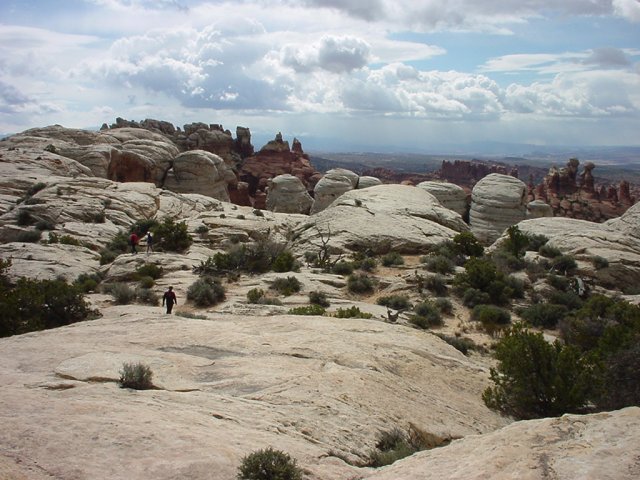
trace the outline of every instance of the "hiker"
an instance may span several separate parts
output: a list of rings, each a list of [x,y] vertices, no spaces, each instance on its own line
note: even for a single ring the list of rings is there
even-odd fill
[[[137,235],[134,230],[134,232],[132,232],[129,239],[131,247],[131,251],[132,255],[137,253],[136,247],[138,243],[139,239]]]
[[[162,303],[163,307],[164,306],[166,302],[166,312],[167,314],[171,314],[173,306],[175,303],[177,306],[177,301],[175,293],[173,291],[173,287],[169,286],[167,291],[164,293]]]
[[[149,231],[147,232],[146,241],[146,249],[147,255],[149,252],[153,252],[153,237],[151,231]]]

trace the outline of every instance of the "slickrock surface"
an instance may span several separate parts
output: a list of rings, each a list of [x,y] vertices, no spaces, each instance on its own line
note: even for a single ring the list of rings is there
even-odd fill
[[[319,317],[231,315],[209,312],[204,320],[165,315],[160,307],[133,306],[105,307],[103,318],[53,330],[0,339],[0,424],[0,472],[9,471],[9,478],[39,478],[162,479],[179,478],[233,480],[243,455],[270,445],[288,452],[309,472],[308,478],[322,480],[358,478],[364,471],[326,454],[331,450],[354,460],[374,446],[378,432],[411,423],[437,435],[457,437],[491,431],[506,424],[506,420],[485,408],[479,395],[488,383],[486,366],[466,357],[430,333],[378,321]],[[119,388],[116,383],[123,363],[141,361],[152,368],[156,390],[138,391]]]
[[[269,181],[266,202],[266,208],[271,211],[283,213],[289,213],[308,214],[314,199],[309,194],[305,186],[299,178],[290,174],[283,174],[275,177]]]
[[[296,243],[301,248],[310,244],[319,244],[320,231],[325,238],[330,234],[332,247],[337,249],[358,246],[376,249],[391,248],[400,252],[411,253],[425,251],[427,247],[435,245],[445,240],[449,240],[459,232],[469,230],[467,226],[458,214],[442,206],[435,196],[420,188],[402,185],[380,185],[363,189],[351,190],[343,194],[326,209],[309,217],[308,221],[300,228],[300,236]]]
[[[640,477],[640,457],[637,452],[640,441],[640,408],[631,407],[618,411],[588,415],[566,415],[562,417],[518,422],[486,435],[469,437],[456,441],[446,447],[419,453],[383,469],[378,473],[365,477],[369,480],[478,480],[482,479],[503,480],[511,479],[528,480],[560,479],[565,480],[634,480]]]
[[[464,189],[457,185],[448,182],[428,181],[418,183],[417,187],[421,188],[434,195],[440,202],[443,206],[456,212],[463,216],[467,210],[468,205],[467,200],[467,195]]]

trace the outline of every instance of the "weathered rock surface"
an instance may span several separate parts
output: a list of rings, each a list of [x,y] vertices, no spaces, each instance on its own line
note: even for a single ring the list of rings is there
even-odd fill
[[[540,480],[553,478],[568,480],[601,479],[632,480],[640,477],[640,468],[636,447],[640,441],[640,408],[633,407],[613,412],[588,415],[567,415],[557,418],[518,422],[486,435],[469,437],[455,441],[449,446],[415,454],[365,478],[372,480],[420,480],[443,479],[449,480],[502,479]]]
[[[506,228],[526,218],[527,188],[523,182],[513,177],[500,174],[490,174],[478,182],[474,187],[472,193],[472,200],[469,218],[472,231],[479,241],[489,244],[495,241]]]
[[[327,171],[314,187],[314,202],[311,209],[311,214],[317,213],[323,210],[337,198],[346,192],[356,188],[358,184],[358,175],[350,170],[339,168]]]
[[[378,432],[411,422],[433,434],[454,437],[488,432],[504,425],[507,421],[485,408],[479,395],[488,382],[487,369],[427,332],[371,320],[343,319],[278,315],[269,317],[207,313],[205,320],[163,315],[161,307],[107,307],[101,319],[38,333],[0,339],[0,380],[4,388],[0,400],[1,442],[0,464],[12,479],[22,474],[30,478],[170,479],[177,478],[233,480],[243,455],[271,445],[290,453],[307,471],[309,480],[343,480],[366,472],[327,455],[330,450],[355,459],[373,447]],[[123,362],[141,362],[151,367],[158,390],[134,391],[120,388],[116,385]]]
[[[182,193],[194,193],[212,197],[224,201],[229,201],[227,185],[236,181],[235,174],[219,156],[202,150],[192,150],[178,155],[173,159],[172,166],[164,183],[165,187],[175,192]]]
[[[266,208],[274,212],[308,214],[314,199],[309,194],[305,186],[299,178],[289,174],[285,174],[277,176],[269,181],[266,202]]]
[[[463,188],[457,185],[448,182],[426,181],[418,184],[417,187],[425,190],[435,196],[445,208],[455,211],[461,215],[465,215],[468,209],[467,194]]]
[[[305,224],[300,227],[300,236],[296,243],[301,249],[308,248],[309,244],[319,244],[320,236],[331,237],[330,246],[338,252],[360,247],[365,247],[380,251],[391,249],[401,252],[421,252],[438,243],[450,239],[459,232],[469,230],[467,226],[459,215],[442,206],[434,196],[422,189],[413,186],[393,185],[381,185],[359,190],[351,190],[343,194],[328,207],[317,214],[311,215]]]
[[[527,203],[527,218],[554,217],[553,210],[550,205],[546,203],[541,200],[535,200]]]

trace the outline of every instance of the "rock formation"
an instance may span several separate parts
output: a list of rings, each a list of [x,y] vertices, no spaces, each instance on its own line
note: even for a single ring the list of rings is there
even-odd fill
[[[331,235],[331,245],[334,250],[345,252],[350,250],[367,249],[376,252],[392,250],[405,253],[425,252],[431,247],[445,240],[449,240],[459,232],[469,230],[467,226],[459,215],[442,206],[435,197],[421,188],[399,185],[381,185],[362,189],[353,189],[342,194],[325,209],[310,216],[307,222],[299,228],[296,243],[302,251],[318,243],[321,236]]]
[[[494,173],[485,177],[474,186],[472,193],[472,199],[469,217],[472,232],[483,243],[490,244],[498,238],[506,228],[517,223],[525,218],[526,212],[527,187],[522,181],[510,176]]]
[[[527,218],[553,217],[554,216],[552,207],[541,200],[535,200],[527,203]]]
[[[320,212],[328,206],[337,198],[346,192],[355,189],[358,184],[358,175],[352,171],[340,168],[327,171],[317,183],[314,188],[314,203],[311,210],[311,214]]]
[[[425,190],[434,195],[446,209],[448,208],[458,213],[462,216],[466,215],[468,211],[468,204],[467,193],[463,188],[451,183],[446,182],[426,181],[418,184],[417,187]]]
[[[308,193],[303,183],[299,178],[289,174],[283,174],[275,177],[269,181],[266,202],[266,209],[274,212],[308,214],[313,203],[313,199]]]
[[[177,155],[172,162],[172,168],[168,171],[164,184],[166,188],[179,193],[195,193],[212,197],[225,201],[229,201],[227,185],[237,181],[234,173],[220,157],[216,155],[203,150],[192,150]]]

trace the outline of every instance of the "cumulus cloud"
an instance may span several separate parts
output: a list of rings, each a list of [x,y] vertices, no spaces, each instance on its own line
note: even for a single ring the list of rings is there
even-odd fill
[[[36,115],[59,112],[62,110],[59,106],[49,102],[40,102],[35,98],[22,92],[14,86],[0,80],[0,114],[21,114]]]
[[[629,20],[633,22],[640,22],[640,2],[637,0],[613,0],[612,5],[613,3],[614,10],[616,14]]]
[[[282,63],[298,72],[308,72],[316,69],[320,69],[335,73],[346,73],[364,67],[368,62],[370,55],[370,46],[361,39],[349,36],[338,37],[334,36],[323,36],[318,42],[310,45],[289,45],[284,47],[282,53]]]

